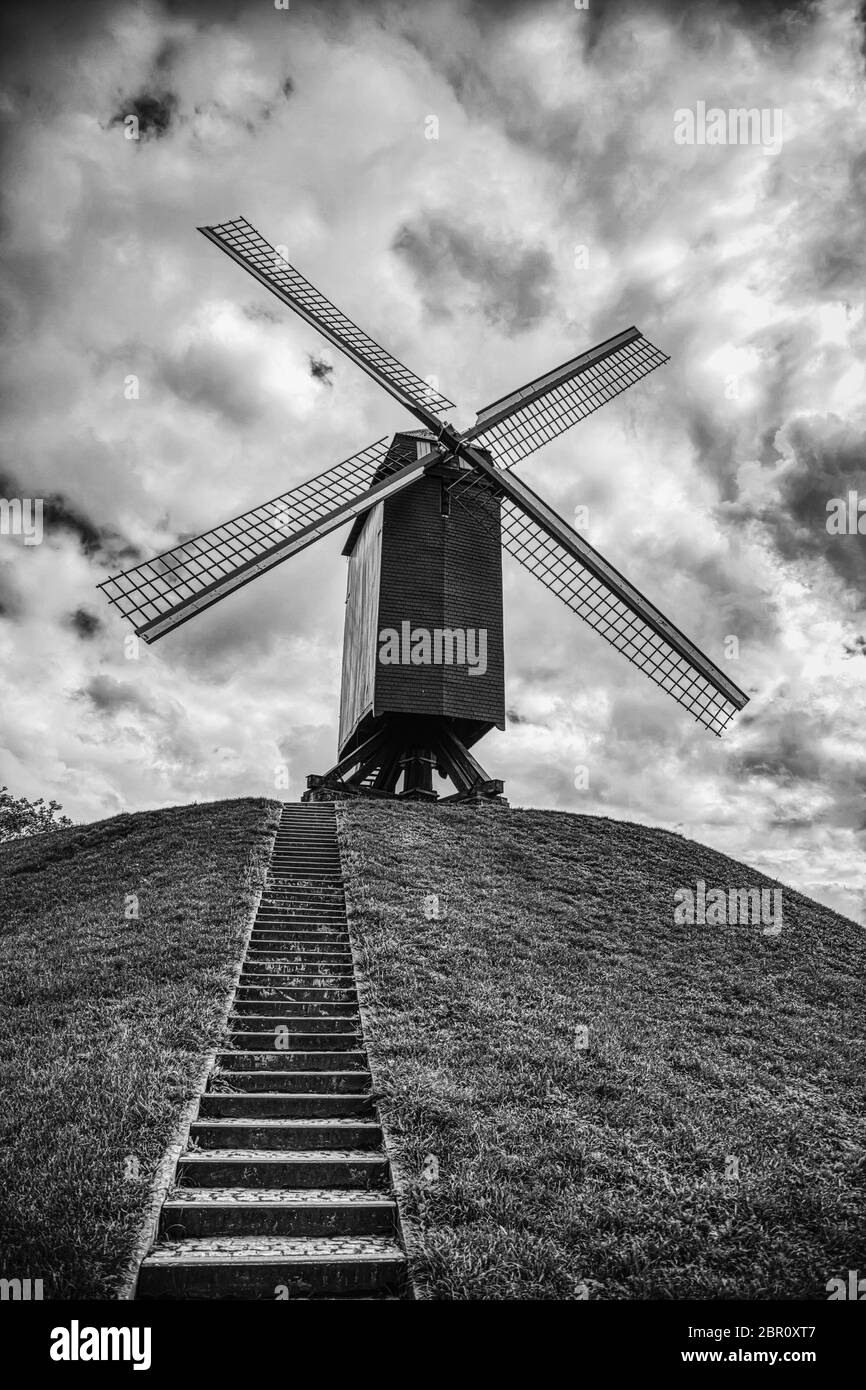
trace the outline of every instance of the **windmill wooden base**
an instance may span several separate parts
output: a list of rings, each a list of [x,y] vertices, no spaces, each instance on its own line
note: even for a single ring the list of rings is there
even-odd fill
[[[344,757],[325,774],[307,776],[307,789],[301,800],[329,800],[354,796],[450,802],[459,801],[502,801],[503,780],[490,778],[445,718],[405,718],[385,716],[374,734]],[[433,770],[452,781],[457,790],[452,796],[440,797],[433,785]]]

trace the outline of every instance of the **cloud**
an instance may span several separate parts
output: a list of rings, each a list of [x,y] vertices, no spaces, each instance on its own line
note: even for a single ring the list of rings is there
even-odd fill
[[[318,357],[311,354],[308,358],[310,373],[313,378],[327,385],[331,385],[331,379],[334,369],[333,364],[322,357]]]
[[[90,557],[99,557],[105,564],[132,564],[139,558],[139,552],[113,526],[100,526],[64,494],[57,492],[42,495],[42,525],[45,538],[72,535],[77,541],[83,553]],[[34,495],[33,480],[25,485],[11,475],[0,472],[0,497],[30,497]]]
[[[181,351],[157,355],[156,377],[181,401],[200,409],[214,413],[232,425],[243,426],[251,424],[263,411],[265,402],[254,360],[249,354],[243,355],[227,346],[198,342]]]
[[[107,675],[101,675],[93,678],[79,694],[85,697],[98,712],[105,714],[113,714],[124,709],[131,709],[141,714],[151,713],[151,705],[145,696],[135,686]]]
[[[82,640],[91,640],[103,627],[103,623],[97,615],[83,608],[79,608],[69,615],[68,624]]]
[[[552,308],[553,270],[551,254],[543,247],[523,247],[514,239],[498,238],[482,227],[457,227],[442,217],[434,215],[402,225],[394,239],[392,248],[406,261],[424,295],[426,309],[434,316],[454,317],[479,310],[490,323],[510,333],[523,332],[537,324]]]
[[[780,458],[775,468],[775,487],[759,496],[741,495],[739,502],[726,505],[725,514],[741,522],[756,521],[763,527],[781,558],[794,563],[822,560],[849,586],[854,601],[861,610],[866,602],[866,547],[860,534],[846,531],[840,534],[828,532],[829,510],[834,502],[847,506],[849,493],[863,488],[866,432],[862,425],[834,417],[818,416],[809,418],[794,418],[776,435],[775,446]]]
[[[110,125],[124,125],[132,115],[136,118],[137,126],[130,129],[137,129],[138,138],[145,141],[164,137],[168,132],[176,116],[178,100],[175,94],[168,92],[157,94],[144,92],[135,97],[121,101],[119,109],[111,119]]]

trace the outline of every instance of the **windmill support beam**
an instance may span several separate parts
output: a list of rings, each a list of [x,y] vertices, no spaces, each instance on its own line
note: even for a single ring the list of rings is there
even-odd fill
[[[454,731],[447,719],[436,717],[419,720],[384,716],[382,725],[373,736],[342,758],[325,774],[308,776],[304,800],[364,797],[451,802],[458,801],[501,801],[504,785],[500,779],[491,778]],[[455,794],[441,798],[433,785],[434,769],[451,780],[456,789]]]

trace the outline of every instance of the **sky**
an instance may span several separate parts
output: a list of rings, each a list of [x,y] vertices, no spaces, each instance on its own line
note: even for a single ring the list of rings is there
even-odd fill
[[[509,556],[504,559],[508,726],[475,749],[513,804],[590,813],[670,828],[740,859],[860,921],[866,921],[866,534],[827,530],[833,499],[866,499],[866,38],[866,16],[844,0],[809,3],[469,3],[152,3],[6,5],[2,90],[2,499],[44,498],[43,543],[0,533],[0,778],[16,795],[55,797],[76,822],[165,805],[249,795],[299,798],[307,776],[335,762],[346,566],[338,531],[154,645],[131,651],[128,628],[95,587],[102,579],[278,494],[412,421],[399,406],[195,231],[242,213],[332,300],[420,376],[436,376],[462,427],[488,402],[633,323],[672,360],[518,467],[519,474],[713,658],[751,698],[719,741],[601,640]],[[746,107],[781,116],[782,143],[680,143],[677,112]]]

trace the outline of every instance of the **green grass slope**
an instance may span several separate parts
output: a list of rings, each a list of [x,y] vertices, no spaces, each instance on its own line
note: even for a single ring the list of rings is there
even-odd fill
[[[705,879],[708,888],[771,886],[764,876],[677,835],[597,818],[519,810],[348,803],[338,809],[352,930],[362,954],[369,1049],[383,1114],[399,1165],[409,1237],[421,1292],[438,1299],[748,1299],[825,1298],[827,1280],[865,1266],[861,987],[866,934],[854,924],[786,888],[781,933],[767,936],[760,927],[675,925],[675,891]]]
[[[43,1278],[45,1298],[114,1296],[149,1206],[152,1179],[210,1046],[215,1041],[259,876],[269,851],[278,808],[263,800],[240,800],[132,815],[0,845],[0,1278]]]

